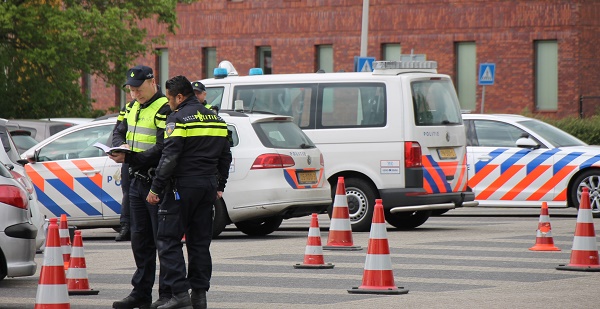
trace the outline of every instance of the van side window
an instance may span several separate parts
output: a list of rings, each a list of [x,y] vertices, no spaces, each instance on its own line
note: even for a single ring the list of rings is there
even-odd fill
[[[383,84],[349,83],[341,84],[329,84],[321,85],[320,118],[320,126],[325,128],[340,127],[376,127],[385,125],[386,106],[385,89]]]
[[[291,116],[293,117],[296,124],[302,128],[306,128],[310,126],[313,106],[316,85],[309,85],[288,84],[284,85],[269,85],[235,86],[232,103],[238,100],[243,101],[244,110],[248,112],[260,112]]]

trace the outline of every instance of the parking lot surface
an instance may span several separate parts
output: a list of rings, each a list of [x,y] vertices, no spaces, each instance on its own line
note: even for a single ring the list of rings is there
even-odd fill
[[[362,251],[324,251],[325,262],[335,264],[333,269],[306,270],[292,268],[295,263],[302,263],[310,217],[285,221],[281,229],[266,237],[251,238],[233,229],[226,229],[219,238],[213,241],[212,250],[214,265],[212,287],[208,294],[209,308],[485,308],[596,308],[600,299],[597,288],[600,272],[576,272],[555,270],[556,265],[569,263],[577,212],[571,209],[550,209],[550,213],[554,243],[563,250],[559,252],[535,252],[527,249],[535,244],[539,209],[493,209],[471,208],[454,210],[440,217],[433,217],[420,228],[410,231],[397,231],[388,226],[388,237],[395,284],[410,291],[405,295],[362,295],[348,294],[347,289],[361,285],[369,232],[353,233],[354,244],[364,246]],[[71,308],[110,308],[113,301],[126,296],[130,289],[130,281],[134,263],[128,242],[114,242],[115,231],[107,229],[83,230],[85,254],[91,289],[101,290],[98,296],[70,296]],[[0,308],[33,308],[35,301],[40,266],[35,277],[6,279],[0,283]],[[326,245],[329,222],[327,215],[319,215],[322,241]],[[41,265],[43,256],[39,254],[35,260]],[[600,220],[594,219],[598,235]]]

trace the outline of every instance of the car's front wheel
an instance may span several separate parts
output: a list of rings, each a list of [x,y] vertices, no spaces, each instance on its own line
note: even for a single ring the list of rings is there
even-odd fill
[[[570,200],[570,204],[574,207],[579,208],[582,193],[585,186],[589,191],[590,205],[594,218],[600,218],[600,169],[592,169],[584,172],[579,175],[572,183],[569,196]]]
[[[244,221],[235,223],[236,227],[242,232],[250,236],[262,236],[267,235],[277,230],[283,221],[282,217],[277,216],[275,217],[264,218]]]
[[[388,210],[384,210],[384,213],[386,222],[395,227],[402,230],[408,230],[413,229],[425,223],[431,215],[432,211],[429,210],[425,211],[401,212],[392,213]]]

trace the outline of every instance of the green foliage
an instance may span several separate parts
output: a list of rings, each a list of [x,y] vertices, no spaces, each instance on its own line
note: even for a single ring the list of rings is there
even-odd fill
[[[125,73],[135,59],[153,50],[153,45],[164,41],[164,37],[148,38],[146,30],[138,27],[138,23],[145,19],[153,19],[174,34],[177,26],[176,6],[178,2],[190,3],[196,0],[92,0],[84,1],[64,0],[6,0],[0,3],[0,111],[0,118],[25,118],[90,116],[97,112],[91,111],[91,103],[82,91],[80,78],[85,74],[91,74],[101,78],[113,85],[122,85]]]
[[[588,118],[582,119],[571,117],[560,119],[559,120],[553,119],[539,119],[553,125],[558,128],[569,133],[590,145],[600,145],[600,116],[596,115]]]

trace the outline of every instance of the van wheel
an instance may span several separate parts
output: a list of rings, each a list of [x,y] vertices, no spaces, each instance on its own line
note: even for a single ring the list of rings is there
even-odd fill
[[[448,209],[442,209],[438,210],[433,210],[431,215],[434,216],[440,216],[444,214],[450,210]]]
[[[357,178],[347,178],[345,182],[346,195],[348,203],[349,216],[350,218],[352,231],[359,232],[368,232],[370,229],[376,196],[376,189],[365,180]],[[328,211],[329,217],[331,218],[333,211],[333,204],[329,206]],[[332,185],[332,194],[335,198],[335,192],[337,187],[337,183]]]
[[[221,199],[217,199],[214,203],[213,208],[213,223],[212,238],[215,238],[220,235],[225,228],[229,221],[228,215],[225,202]]]
[[[430,216],[432,211],[428,210],[427,211],[405,212],[400,212],[392,213],[388,210],[384,210],[386,222],[395,227],[402,230],[408,230],[413,229],[423,224],[427,221]]]
[[[276,216],[278,217],[273,217],[251,220],[239,222],[235,223],[236,227],[242,232],[250,236],[264,236],[269,234],[277,230],[283,221],[282,217]]]
[[[582,173],[573,181],[573,185],[569,189],[569,193],[570,204],[574,207],[579,208],[582,191],[585,186],[589,189],[590,205],[592,212],[594,218],[600,218],[600,170],[596,169],[592,169]]]

